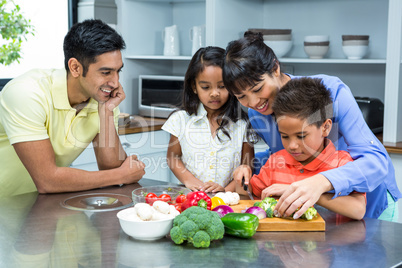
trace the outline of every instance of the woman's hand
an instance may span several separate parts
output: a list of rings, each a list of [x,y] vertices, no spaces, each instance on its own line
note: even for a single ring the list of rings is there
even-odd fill
[[[261,199],[264,199],[265,197],[280,196],[286,191],[289,186],[288,184],[273,184],[263,190],[261,194]]]
[[[226,189],[217,183],[213,182],[205,182],[200,190],[206,192],[206,193],[211,192],[213,193],[222,191],[224,192],[225,190]]]
[[[329,191],[333,189],[332,185],[328,179],[324,175],[318,174],[300,181],[295,182],[289,185],[289,186],[279,199],[274,211],[275,216],[280,217],[288,217],[299,208],[300,208],[293,216],[294,219],[298,219],[308,208],[312,206],[317,202],[320,197],[322,193]]]

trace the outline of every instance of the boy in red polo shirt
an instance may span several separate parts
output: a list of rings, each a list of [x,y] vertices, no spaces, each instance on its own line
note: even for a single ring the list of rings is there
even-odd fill
[[[262,199],[268,196],[281,196],[291,183],[305,179],[321,172],[341,166],[353,160],[347,151],[337,151],[328,136],[332,127],[332,100],[329,92],[322,83],[320,79],[305,78],[291,79],[278,93],[273,104],[273,109],[284,149],[272,155],[261,169],[259,174],[252,177],[249,184],[254,195]],[[333,194],[327,193],[322,194],[317,204],[335,212],[354,219],[362,219],[365,213],[366,202],[364,193],[353,192],[349,195],[333,198]],[[303,200],[298,200],[300,207],[304,204]],[[236,179],[237,184],[242,183]]]

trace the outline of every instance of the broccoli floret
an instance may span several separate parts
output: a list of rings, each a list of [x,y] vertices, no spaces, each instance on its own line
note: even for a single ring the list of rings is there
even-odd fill
[[[172,240],[177,244],[182,244],[184,242],[184,238],[181,230],[178,226],[174,226],[170,231],[170,235]]]
[[[253,206],[260,207],[261,201],[258,201],[254,203]]]
[[[317,216],[317,210],[313,207],[309,207],[306,211],[301,217],[302,218],[307,220],[311,220],[315,217]]]
[[[177,244],[181,244],[185,241],[192,243],[194,247],[198,248],[203,247],[209,247],[210,241],[222,239],[224,234],[224,226],[218,214],[217,213],[198,206],[192,206],[184,211],[179,215],[175,217],[173,225],[174,227],[171,229],[170,234],[173,241]]]
[[[273,205],[274,205],[275,208],[275,206],[277,202],[278,201],[274,198],[270,197],[267,197],[263,199],[259,205],[259,207],[263,208],[266,212],[267,210],[267,209]]]
[[[265,211],[266,211],[266,216],[267,218],[271,218],[274,217],[274,212],[275,204],[270,205]]]
[[[210,237],[207,232],[200,230],[193,236],[193,243],[194,247],[201,248],[205,248],[209,247],[210,243]]]

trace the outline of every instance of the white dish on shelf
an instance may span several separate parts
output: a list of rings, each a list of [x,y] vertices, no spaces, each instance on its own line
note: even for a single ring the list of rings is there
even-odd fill
[[[346,55],[348,59],[352,59],[356,60],[357,59],[361,59],[367,54],[368,50],[368,46],[366,45],[358,45],[352,46],[354,45],[350,45],[346,46],[342,46],[344,54]]]
[[[305,36],[304,39],[305,42],[325,42],[329,41],[329,36],[327,35],[307,35],[309,36]]]
[[[272,49],[277,57],[280,58],[286,55],[290,50],[292,46],[293,42],[294,41],[288,40],[283,40],[279,41],[264,41],[264,43]]]
[[[308,55],[310,59],[322,59],[328,51],[329,50],[329,46],[304,46],[304,50],[307,55]]]

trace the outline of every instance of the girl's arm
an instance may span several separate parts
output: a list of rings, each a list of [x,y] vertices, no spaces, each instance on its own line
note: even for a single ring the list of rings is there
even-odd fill
[[[253,168],[252,165],[254,158],[254,149],[253,145],[247,142],[244,142],[242,148],[242,152],[241,165],[247,166],[250,167],[250,172]],[[225,187],[225,191],[235,191],[240,194],[243,195],[247,195],[247,192],[246,192],[241,184],[241,181],[234,179],[229,185]],[[232,190],[229,190],[228,187],[232,187]],[[248,180],[251,178],[247,178]]]
[[[203,186],[203,182],[196,178],[185,166],[182,160],[181,161],[182,152],[181,148],[180,143],[177,137],[171,134],[170,138],[169,145],[167,153],[167,163],[169,167],[174,174],[179,180],[181,182],[189,189],[197,191]]]
[[[360,220],[364,217],[366,210],[366,203],[365,194],[354,192],[346,196],[340,196],[332,200],[333,194],[329,194],[325,193],[321,195],[321,196],[317,202],[317,204],[334,212],[348,217],[353,219]]]

